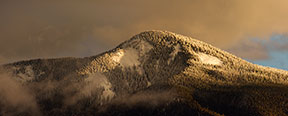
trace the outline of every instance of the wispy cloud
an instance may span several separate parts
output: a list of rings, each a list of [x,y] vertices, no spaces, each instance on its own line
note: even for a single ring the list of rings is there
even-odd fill
[[[288,43],[288,36],[286,35],[279,34],[275,34],[270,37],[270,39],[257,39],[259,38],[248,39],[244,41],[237,46],[232,49],[227,50],[237,55],[254,63],[262,65],[267,66],[284,69],[288,70]]]
[[[4,73],[0,70],[0,100],[1,110],[0,114],[3,115],[15,115],[21,113],[29,113],[29,115],[41,115],[40,110],[36,102],[36,99],[34,95],[30,90],[29,92],[29,88],[14,80],[16,78],[13,78],[10,74]]]
[[[269,56],[269,52],[267,46],[263,45],[261,42],[250,40],[252,39],[246,39],[248,40],[241,41],[236,45],[228,49],[226,49],[228,52],[232,53],[237,56],[245,59],[252,60],[262,60],[267,59],[271,56]]]

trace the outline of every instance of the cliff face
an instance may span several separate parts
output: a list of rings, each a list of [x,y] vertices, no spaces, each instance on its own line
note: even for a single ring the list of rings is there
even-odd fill
[[[0,110],[3,115],[85,115],[176,115],[271,115],[287,115],[288,111],[288,90],[287,92],[288,75],[287,71],[255,65],[245,61],[237,57],[203,42],[188,37],[165,31],[147,31],[134,36],[129,40],[121,44],[114,49],[98,55],[84,58],[38,59],[13,63],[2,66],[0,77],[4,86],[0,86],[0,92],[4,95],[0,96]],[[27,95],[29,97],[19,98],[10,97],[14,91],[24,91],[23,95]],[[26,100],[26,98],[31,98],[31,103],[21,102],[21,100]],[[11,83],[15,84],[8,92],[7,89]],[[26,104],[30,104],[29,107],[22,107]]]

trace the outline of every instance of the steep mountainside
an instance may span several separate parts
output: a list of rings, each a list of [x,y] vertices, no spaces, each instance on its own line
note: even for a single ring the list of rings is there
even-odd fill
[[[147,31],[134,36],[114,49],[98,55],[84,58],[38,59],[13,63],[2,66],[0,77],[0,99],[0,115],[87,115],[120,115],[126,116],[145,115],[223,115],[233,116],[242,115],[248,116],[263,115],[288,115],[288,72],[286,71],[252,64],[235,56],[208,44],[188,37],[165,31]],[[21,90],[21,94],[14,93]]]

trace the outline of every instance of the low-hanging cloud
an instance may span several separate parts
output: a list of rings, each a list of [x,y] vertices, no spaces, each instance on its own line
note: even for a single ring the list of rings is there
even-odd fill
[[[18,76],[21,75],[26,75],[26,73],[16,74],[15,73],[11,74],[6,71],[1,69],[0,72],[0,115],[19,115],[23,114],[39,116],[40,114],[46,115],[54,111],[58,111],[58,113],[67,111],[71,111],[71,108],[75,110],[79,110],[83,108],[88,109],[93,109],[94,113],[98,113],[98,111],[92,108],[97,108],[101,112],[106,112],[109,108],[113,108],[115,106],[121,106],[131,108],[138,106],[150,108],[151,106],[156,107],[172,102],[176,96],[177,92],[171,88],[167,89],[163,89],[159,90],[155,88],[154,89],[140,90],[135,93],[126,93],[125,90],[122,91],[113,89],[114,85],[111,84],[107,77],[102,74],[98,73],[94,73],[87,76],[79,80],[79,76],[78,78],[77,75],[70,74],[58,80],[49,79],[49,76],[43,81],[21,81],[20,82],[21,78],[27,78]],[[87,99],[90,102],[87,105]]]
[[[1,72],[0,77],[0,106],[1,110],[0,111],[0,115],[17,115],[22,113],[26,113],[30,115],[37,116],[41,115],[40,111],[35,98],[34,94],[26,87],[15,81],[11,75]]]
[[[0,55],[7,60],[0,60],[0,63],[6,63],[22,59],[73,56],[87,56],[96,54],[112,48],[121,42],[142,31],[154,29],[161,30],[167,30],[196,38],[207,42],[224,49],[232,48],[243,39],[253,37],[266,38],[275,33],[286,34],[288,29],[287,23],[288,17],[287,11],[288,0],[282,0],[267,1],[259,0],[232,0],[234,1],[220,0],[215,1],[209,0],[190,0],[178,1],[174,0],[144,1],[134,1],[130,0],[116,1],[68,1],[64,0],[60,1],[35,1],[31,0],[22,3],[10,1],[2,2],[0,6],[1,10],[0,15],[1,16],[0,23]]]

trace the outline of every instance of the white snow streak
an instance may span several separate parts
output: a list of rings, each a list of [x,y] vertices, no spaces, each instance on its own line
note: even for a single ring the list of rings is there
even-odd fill
[[[170,58],[168,59],[168,63],[169,65],[171,61],[173,61],[178,53],[179,52],[181,51],[181,48],[179,44],[177,44],[174,48],[173,52],[170,54]]]
[[[127,48],[129,49],[124,49],[118,50],[114,56],[112,58],[113,61],[120,63],[120,65],[124,66],[125,67],[129,67],[136,66],[140,65],[140,62],[138,60],[139,56],[137,50],[132,48]]]
[[[223,62],[216,57],[203,53],[199,53],[197,54],[201,62],[205,64],[217,65],[221,65],[222,63]]]

